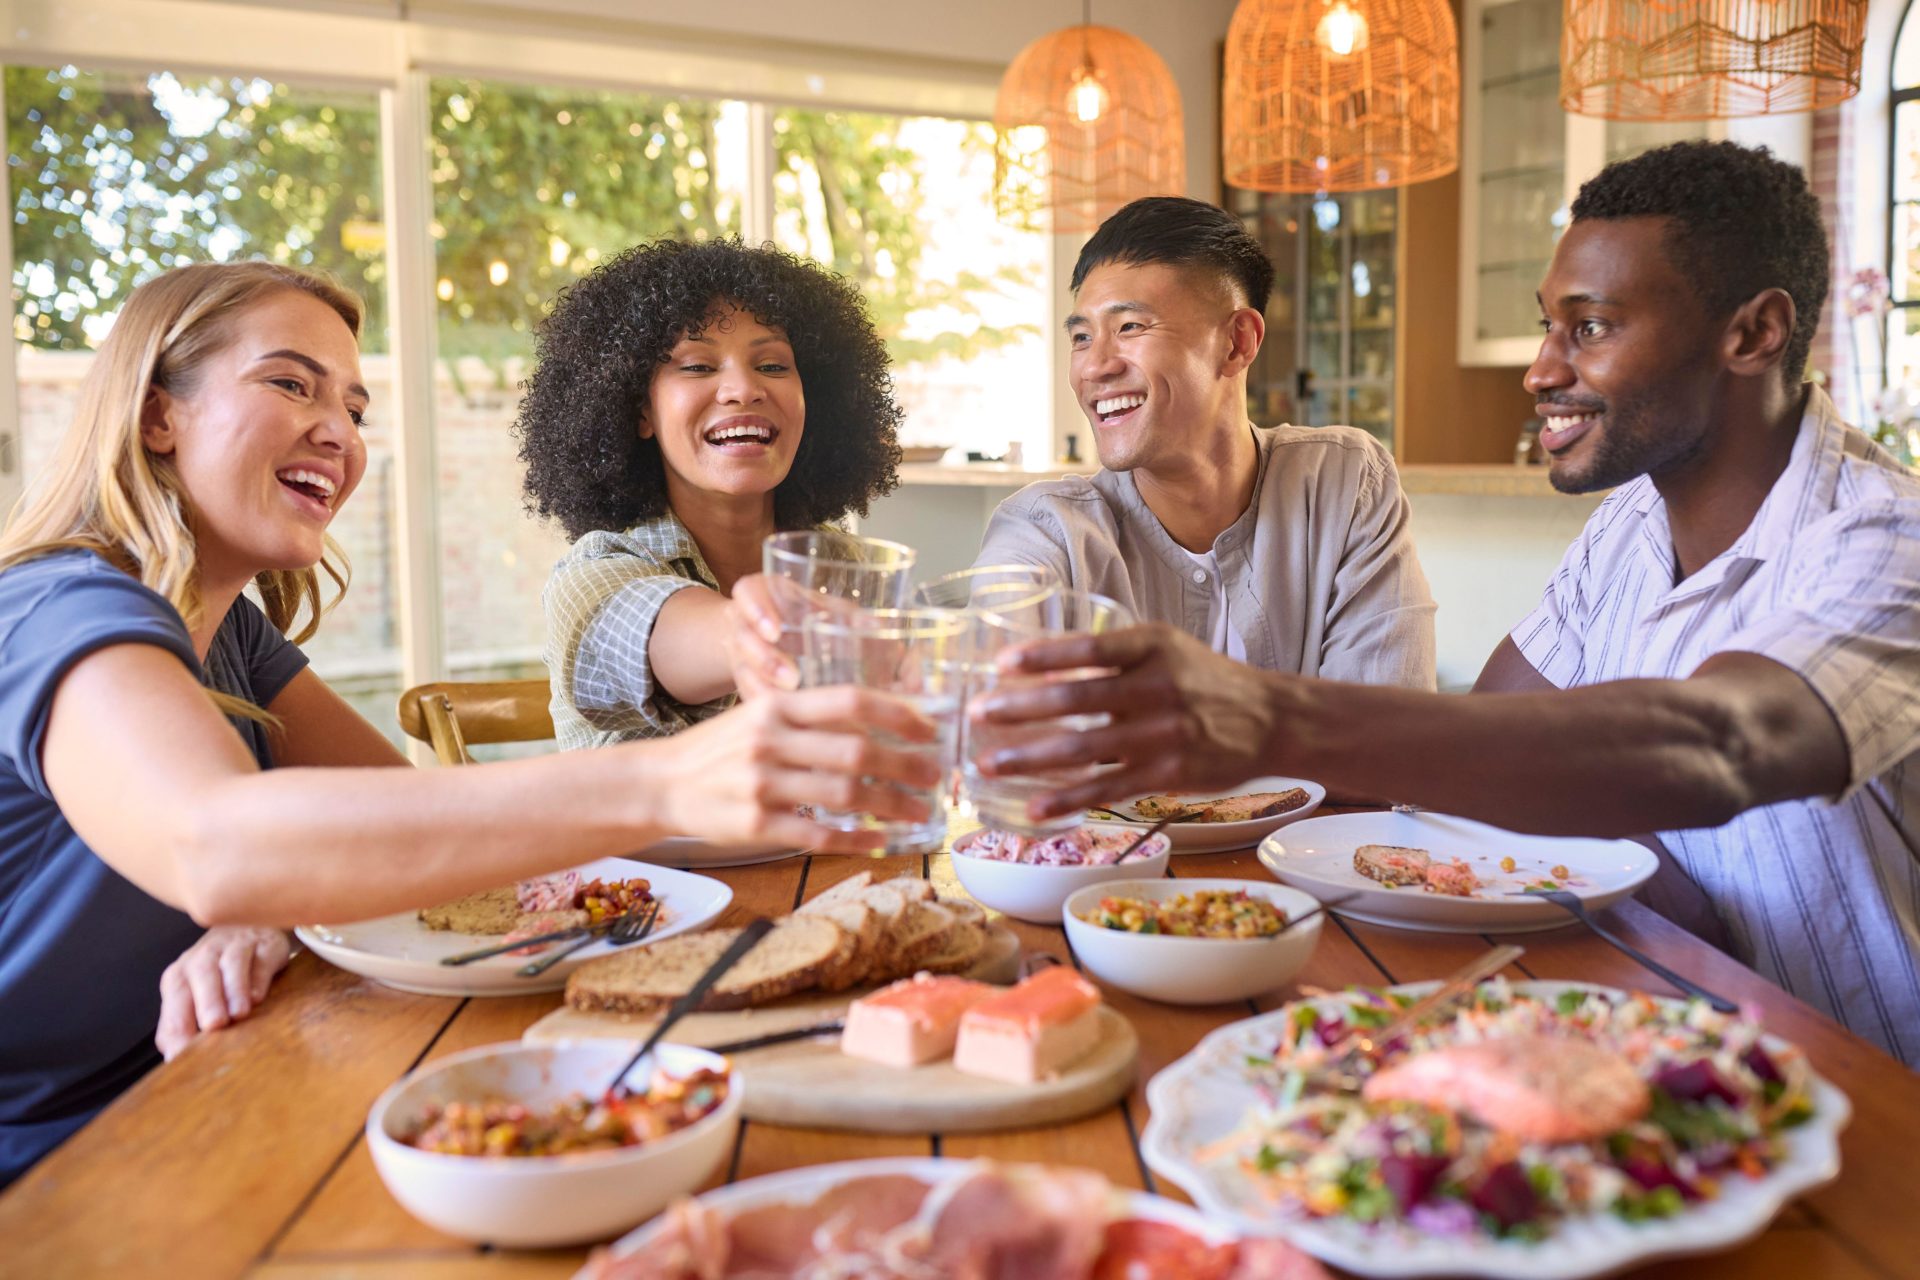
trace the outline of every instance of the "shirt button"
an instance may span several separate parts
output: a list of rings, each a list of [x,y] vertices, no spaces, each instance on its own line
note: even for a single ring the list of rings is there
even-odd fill
[[[1192,580],[1196,583],[1205,583],[1207,579],[1207,575],[1203,570],[1195,569],[1192,573]]]

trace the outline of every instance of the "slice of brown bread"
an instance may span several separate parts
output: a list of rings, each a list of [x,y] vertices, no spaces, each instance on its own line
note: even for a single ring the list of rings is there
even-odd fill
[[[893,932],[889,974],[894,979],[909,977],[916,972],[925,958],[940,951],[952,935],[963,927],[957,915],[936,902],[911,902],[901,923]]]
[[[818,984],[819,989],[826,992],[840,991],[852,986],[864,976],[881,938],[881,926],[878,913],[864,901],[850,900],[826,907],[813,913],[828,916],[848,930],[851,942],[844,960],[822,976]]]
[[[875,910],[879,918],[880,931],[861,981],[879,980],[892,973],[895,948],[894,936],[901,926],[909,904],[898,891],[883,884],[869,885],[862,893],[862,899]]]
[[[985,948],[986,936],[985,927],[963,922],[951,935],[940,950],[923,958],[918,965],[918,970],[938,974],[955,974],[967,972],[978,962]]]
[[[821,891],[797,908],[799,912],[823,911],[843,902],[860,901],[864,890],[874,883],[872,871],[860,871]]]
[[[936,900],[937,896],[936,890],[929,880],[918,876],[901,876],[881,882],[884,886],[897,890],[910,902],[930,902]]]
[[[987,914],[985,908],[971,898],[939,898],[939,903],[957,916],[963,924],[984,930],[988,922]]]
[[[1232,796],[1206,805],[1192,820],[1205,823],[1238,822],[1283,814],[1298,808],[1309,800],[1308,792],[1300,788],[1292,788],[1285,791],[1254,793]]]
[[[568,978],[566,1003],[575,1010],[638,1014],[660,1011],[688,989],[740,933],[736,928],[679,936],[590,961]],[[829,916],[810,914],[785,917],[719,981],[699,1007],[703,1010],[725,1010],[755,1006],[814,986],[822,973],[843,962],[852,944],[851,935]]]

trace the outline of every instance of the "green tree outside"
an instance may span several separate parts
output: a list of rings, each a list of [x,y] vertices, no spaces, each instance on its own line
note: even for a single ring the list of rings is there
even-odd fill
[[[46,348],[75,350],[93,347],[126,293],[149,275],[187,261],[257,257],[333,272],[368,299],[367,350],[387,347],[378,115],[370,94],[297,89],[253,78],[107,75],[64,68],[7,67],[5,83],[14,220],[16,339]],[[723,105],[714,101],[441,78],[432,83],[434,236],[442,357],[480,357],[504,383],[514,358],[531,354],[533,329],[556,293],[608,256],[639,240],[665,235],[701,239],[740,232],[740,199],[717,170]],[[1021,268],[935,279],[922,270],[922,157],[896,143],[892,116],[794,110],[776,116],[778,160],[796,194],[777,198],[775,214],[799,219],[801,244],[863,287],[897,361],[908,363],[993,349],[1029,336],[1035,325],[979,325],[974,298],[986,291],[1032,284]],[[906,337],[908,316],[936,308],[965,321],[930,336]],[[973,127],[967,146],[990,146],[985,126]]]

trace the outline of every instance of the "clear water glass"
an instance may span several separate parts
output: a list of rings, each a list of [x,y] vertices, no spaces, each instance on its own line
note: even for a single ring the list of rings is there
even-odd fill
[[[908,602],[911,573],[917,553],[905,544],[829,530],[777,533],[763,542],[763,571],[782,621],[781,651],[798,660],[802,651],[801,625],[811,615],[845,616],[859,610],[900,608]]]
[[[1028,803],[1038,795],[1098,777],[1104,766],[1085,766],[1041,771],[1030,775],[988,777],[975,762],[996,752],[1068,732],[1087,732],[1107,726],[1110,717],[1099,715],[1073,715],[1018,725],[970,723],[963,767],[966,791],[982,824],[1030,836],[1045,836],[1076,828],[1086,819],[1084,810],[1037,822],[1028,815]],[[1135,620],[1130,610],[1108,597],[1077,590],[1057,590],[1031,606],[1000,612],[983,612],[974,617],[974,664],[970,685],[975,694],[994,688],[1013,689],[1108,675],[1100,668],[1011,676],[999,671],[995,660],[1004,649],[1075,634],[1096,634],[1131,626]]]
[[[975,567],[946,574],[916,586],[914,596],[916,605],[961,610],[974,617],[991,612],[1015,613],[1040,607],[1048,595],[1066,586],[1050,568],[1034,565],[996,565]],[[977,656],[969,665],[969,681],[963,692],[959,752],[964,760],[970,739],[965,707],[972,690],[980,685]],[[964,781],[957,759],[951,785],[953,808],[965,819],[978,817],[964,789]]]
[[[878,830],[884,834],[886,853],[936,853],[944,848],[947,830],[946,783],[957,763],[962,709],[972,642],[972,620],[958,611],[929,609],[877,609],[838,615],[816,612],[802,622],[801,682],[807,686],[852,685],[886,692],[906,699],[934,724],[936,732],[931,743],[909,743],[885,732],[873,731],[875,742],[935,760],[941,780],[908,792],[930,805],[929,818],[920,822],[881,820],[871,815],[835,811],[815,806],[816,820],[842,831]]]

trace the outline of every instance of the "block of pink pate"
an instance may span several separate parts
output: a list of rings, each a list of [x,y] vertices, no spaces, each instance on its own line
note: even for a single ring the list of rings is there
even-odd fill
[[[1057,966],[1045,969],[1012,988],[973,1005],[961,1019],[953,1065],[963,1072],[1013,1083],[1031,1084],[1055,1075],[1091,1050],[1099,1037],[1100,991],[1069,967]]]
[[[848,1010],[840,1048],[847,1055],[894,1067],[910,1067],[947,1057],[953,1052],[959,1023],[967,1010],[996,994],[996,987],[952,976],[935,976],[924,973],[899,981],[854,1002]]]

